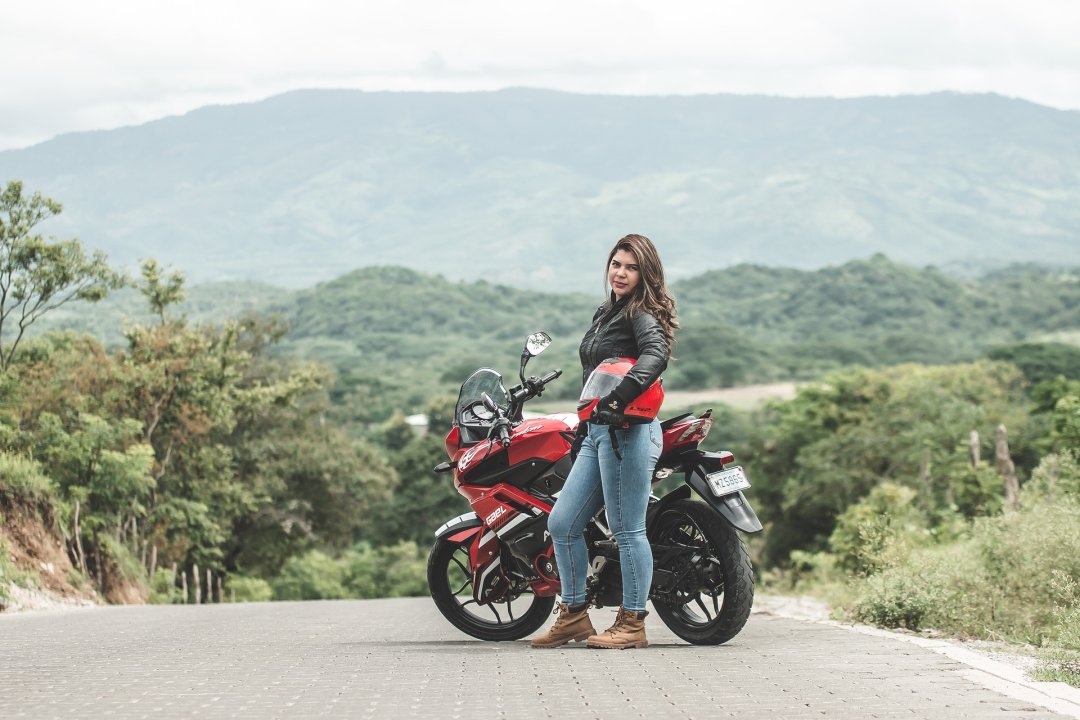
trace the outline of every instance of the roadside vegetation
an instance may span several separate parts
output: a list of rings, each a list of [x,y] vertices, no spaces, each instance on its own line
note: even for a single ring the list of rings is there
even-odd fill
[[[894,628],[937,631],[956,636],[1024,643],[1040,650],[1043,676],[1080,684],[1080,635],[1080,457],[1080,366],[1072,355],[1046,372],[1060,348],[1042,353],[1030,348],[1016,354],[1024,366],[989,361],[948,367],[899,366],[877,371],[862,370],[831,375],[819,386],[802,390],[793,401],[771,405],[758,420],[767,430],[751,440],[754,496],[768,525],[760,551],[767,587],[775,591],[811,593],[829,601],[840,618]],[[1032,384],[1026,373],[1054,378]]]

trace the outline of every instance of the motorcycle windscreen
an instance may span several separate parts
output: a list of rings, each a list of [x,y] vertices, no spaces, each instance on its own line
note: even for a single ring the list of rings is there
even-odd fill
[[[463,424],[476,424],[476,419],[463,412],[480,401],[483,393],[487,393],[497,405],[505,411],[509,408],[510,400],[509,395],[502,382],[501,374],[490,368],[480,368],[467,378],[461,387],[458,400],[455,409],[455,421],[459,426]]]

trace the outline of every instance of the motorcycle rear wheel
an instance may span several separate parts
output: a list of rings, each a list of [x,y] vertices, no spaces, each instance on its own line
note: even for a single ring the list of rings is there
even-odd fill
[[[436,605],[445,618],[458,629],[478,639],[490,641],[509,641],[521,639],[535,632],[548,620],[555,603],[555,597],[540,597],[533,595],[529,587],[522,580],[503,602],[478,605],[472,596],[472,575],[470,570],[469,549],[471,541],[455,542],[440,537],[430,552],[428,564],[428,580],[429,590]]]
[[[697,645],[715,645],[727,642],[740,632],[750,615],[754,596],[753,571],[746,548],[736,531],[712,509],[702,502],[690,500],[679,500],[662,512],[648,533],[653,543],[697,545],[703,558],[698,567],[687,574],[674,592],[652,598],[655,610],[665,624],[680,638]]]

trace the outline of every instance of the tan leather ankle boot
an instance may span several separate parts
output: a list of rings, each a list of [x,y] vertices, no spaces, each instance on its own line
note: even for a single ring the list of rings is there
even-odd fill
[[[614,625],[602,633],[587,638],[587,645],[591,647],[609,649],[646,648],[648,644],[646,637],[644,625],[644,619],[649,613],[645,611],[628,611],[620,607]]]
[[[547,633],[532,639],[530,644],[534,648],[552,648],[559,647],[571,641],[583,641],[596,633],[588,615],[587,606],[572,614],[568,605],[561,603],[557,603],[555,612],[559,616]]]

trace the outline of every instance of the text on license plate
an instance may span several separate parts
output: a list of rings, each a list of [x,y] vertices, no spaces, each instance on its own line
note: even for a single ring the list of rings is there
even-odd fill
[[[750,484],[741,466],[728,469],[712,473],[706,475],[706,479],[713,493],[718,497],[749,488]]]

